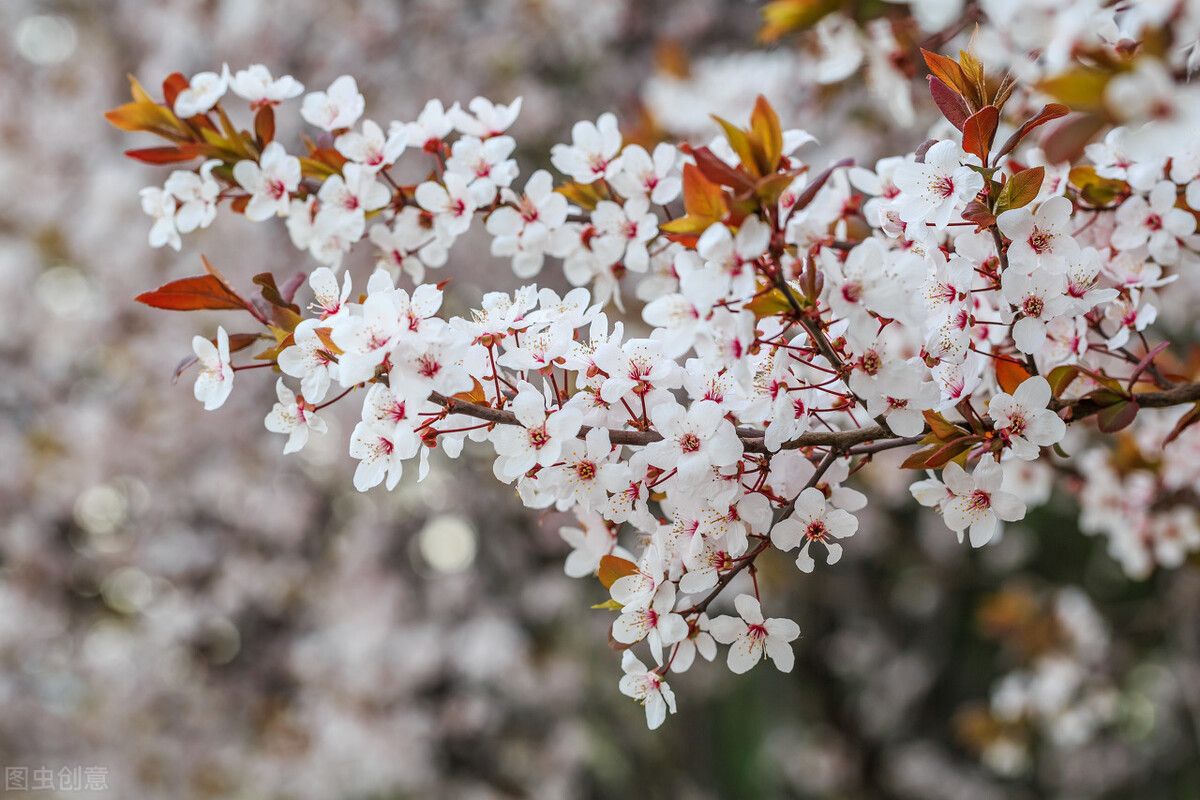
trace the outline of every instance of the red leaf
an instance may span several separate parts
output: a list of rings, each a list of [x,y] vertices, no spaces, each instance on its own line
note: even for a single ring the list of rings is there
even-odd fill
[[[996,131],[999,119],[999,111],[995,106],[989,105],[967,119],[963,128],[963,149],[978,156],[984,167],[988,166],[988,156]]]
[[[211,275],[203,275],[176,280],[166,284],[153,291],[140,294],[134,300],[156,308],[171,310],[226,309],[249,309],[248,304],[239,296],[231,291],[218,279]]]
[[[966,93],[969,84],[959,64],[950,58],[922,49],[921,51],[925,61],[931,73],[948,87],[956,91],[961,95]]]
[[[163,146],[138,149],[125,150],[125,156],[150,164],[167,164],[180,163],[193,160],[199,157],[199,153],[185,151],[177,147]]]
[[[1200,403],[1196,403],[1183,417],[1181,417],[1172,430],[1163,441],[1164,447],[1173,441],[1186,429],[1200,420]]]
[[[180,73],[176,72],[168,76],[163,83],[163,88],[165,103],[166,106],[173,109],[178,95],[183,90],[188,88],[190,84],[187,78]]]
[[[979,227],[989,227],[995,224],[996,221],[995,217],[987,207],[982,203],[976,200],[972,200],[966,206],[962,214],[963,219],[973,223]]]
[[[1004,358],[999,358],[994,361],[997,381],[1002,391],[1011,396],[1024,380],[1032,376],[1019,362]]]
[[[970,112],[961,96],[936,76],[928,76],[930,92],[935,103],[946,119],[959,130],[962,131]]]
[[[180,279],[161,286],[156,290],[139,295],[135,300],[150,306],[169,310],[230,309],[245,309],[261,320],[260,316],[250,303],[240,296],[203,255],[202,257],[207,274]]]

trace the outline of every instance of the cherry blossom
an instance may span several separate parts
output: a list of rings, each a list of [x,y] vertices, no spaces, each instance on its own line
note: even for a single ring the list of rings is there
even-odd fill
[[[176,97],[173,109],[177,117],[186,118],[205,113],[212,109],[225,94],[230,84],[229,66],[223,65],[221,73],[201,72],[193,76],[187,87],[180,91]]]
[[[362,116],[365,106],[365,100],[358,90],[357,83],[352,76],[344,75],[335,80],[324,92],[313,92],[306,95],[301,106],[300,115],[307,123],[326,131],[332,131],[349,128]]]
[[[661,726],[669,710],[672,714],[676,712],[675,696],[669,685],[657,671],[648,670],[628,649],[622,656],[622,668],[625,674],[619,682],[619,691],[645,705],[648,729],[654,730]]]
[[[617,155],[621,148],[622,139],[615,115],[607,113],[601,115],[595,123],[584,121],[577,122],[572,129],[572,145],[558,144],[551,148],[551,161],[555,168],[582,184],[590,184],[598,179],[612,177],[620,168],[621,162]]]
[[[276,383],[278,401],[265,419],[265,426],[270,432],[288,434],[288,438],[283,451],[286,454],[301,450],[307,442],[310,432],[325,433],[327,429],[326,421],[315,414],[315,407],[288,389],[281,378]]]
[[[900,193],[893,202],[901,220],[910,225],[923,225],[927,220],[940,230],[948,225],[956,209],[961,208],[983,188],[983,178],[963,164],[969,158],[957,143],[951,140],[943,140],[933,145],[926,151],[923,163],[905,162],[897,167],[893,176],[894,183]]]
[[[996,422],[996,431],[1001,432],[1014,455],[1023,460],[1033,460],[1037,458],[1039,448],[1053,445],[1061,441],[1066,432],[1066,424],[1052,411],[1046,407],[1051,398],[1051,389],[1046,379],[1040,376],[1034,376],[1022,382],[1012,395],[1001,392],[993,396],[988,405],[988,414]]]
[[[810,486],[797,496],[792,514],[777,523],[771,531],[771,542],[785,552],[801,545],[796,564],[802,572],[813,572],[815,563],[808,551],[814,542],[823,545],[827,552],[827,563],[832,565],[841,559],[842,546],[831,540],[846,538],[857,532],[858,520],[853,515],[842,509],[828,507],[823,492]]]

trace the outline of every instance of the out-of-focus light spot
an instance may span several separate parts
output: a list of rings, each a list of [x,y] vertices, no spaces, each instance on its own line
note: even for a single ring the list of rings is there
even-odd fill
[[[95,294],[90,280],[79,270],[70,266],[56,266],[42,273],[37,279],[34,290],[35,296],[44,309],[58,316],[64,317],[77,315],[87,310],[94,300]]]
[[[477,537],[474,529],[468,521],[456,515],[438,515],[428,521],[417,537],[417,546],[421,557],[430,568],[439,573],[446,574],[458,573],[470,567],[474,561],[477,549]]]
[[[230,621],[222,616],[211,621],[206,625],[199,644],[205,660],[211,665],[218,666],[228,664],[235,658],[240,649],[241,642],[239,629]]]
[[[110,485],[103,484],[88,488],[78,496],[75,504],[74,515],[76,523],[92,537],[106,537],[111,535],[126,521],[128,512],[128,503],[124,494]]]
[[[1143,694],[1133,692],[1125,696],[1121,707],[1122,729],[1127,739],[1135,741],[1145,739],[1155,730],[1156,712],[1154,703]]]
[[[35,15],[24,18],[17,26],[13,35],[16,48],[23,58],[34,64],[45,66],[61,63],[71,57],[77,46],[77,35],[74,24],[66,17],[59,15]]]
[[[104,578],[101,584],[101,593],[106,604],[116,611],[127,614],[133,614],[145,608],[153,598],[154,592],[153,581],[145,572],[133,567],[125,567],[114,571]]]

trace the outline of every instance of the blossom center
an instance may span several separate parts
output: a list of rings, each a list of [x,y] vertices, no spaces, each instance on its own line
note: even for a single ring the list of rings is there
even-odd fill
[[[690,453],[700,450],[700,438],[694,433],[689,432],[680,437],[679,444],[684,453]]]
[[[1053,234],[1035,227],[1028,240],[1028,244],[1035,253],[1039,255],[1050,249],[1053,241]]]
[[[1044,308],[1044,303],[1041,297],[1031,295],[1024,300],[1022,304],[1022,310],[1026,316],[1034,318],[1040,317]]]

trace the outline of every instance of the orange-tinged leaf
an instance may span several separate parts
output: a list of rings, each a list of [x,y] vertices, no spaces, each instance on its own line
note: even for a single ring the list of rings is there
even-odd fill
[[[190,83],[186,77],[180,73],[176,72],[168,76],[163,82],[164,102],[167,107],[173,109],[179,93],[189,87]]]
[[[610,555],[606,555],[601,558],[597,576],[606,589],[610,588],[615,581],[622,577],[639,573],[638,567],[635,563],[626,559]]]
[[[921,449],[910,454],[901,465],[901,469],[925,469],[925,462],[939,448],[936,446]]]
[[[760,94],[757,98],[750,120],[751,126],[751,131],[761,145],[765,161],[763,175],[774,172],[778,166],[783,147],[782,132],[777,114],[764,96]]]
[[[683,168],[684,202],[687,215],[660,226],[662,230],[673,233],[689,233],[700,232],[723,218],[727,210],[724,194],[720,185],[707,179],[699,168],[692,164],[685,164]]]
[[[1106,207],[1113,203],[1116,199],[1129,193],[1130,187],[1125,181],[1100,177],[1092,166],[1078,166],[1071,170],[1068,177],[1069,183],[1080,190],[1080,196],[1093,205],[1099,207]]]
[[[800,194],[789,212],[789,217],[793,214],[806,208],[815,198],[818,193],[836,169],[855,166],[855,159],[847,158],[837,162],[816,176],[804,189]]]
[[[960,95],[966,97],[970,83],[959,64],[951,58],[922,49],[922,54],[930,72],[948,87],[954,90]]]
[[[131,74],[126,74],[131,86],[131,95],[134,102],[143,102],[154,103],[153,99],[144,89],[136,78]]]
[[[786,296],[780,289],[776,288],[758,294],[742,307],[753,312],[757,320],[778,315],[793,310]]]
[[[955,425],[946,420],[941,414],[930,410],[925,410],[923,415],[933,434],[937,436],[938,440],[944,442],[949,442],[962,436],[964,432]]]
[[[472,378],[473,386],[471,390],[457,393],[453,395],[453,398],[477,405],[481,405],[485,406],[489,405],[487,397],[484,388],[477,379]]]
[[[336,356],[341,355],[344,351],[336,345],[332,339],[332,329],[329,327],[316,327],[314,331],[328,352]]]
[[[1105,111],[1105,91],[1108,83],[1112,76],[1104,70],[1083,66],[1078,66],[1035,84],[1038,90],[1053,97],[1073,110],[1099,112]]]
[[[558,187],[556,191],[564,196],[572,203],[588,211],[594,210],[600,200],[610,200],[612,196],[606,181],[599,181],[588,184],[582,184],[571,181]]]
[[[1024,380],[1032,376],[1019,362],[1005,358],[996,358],[994,362],[997,381],[1002,391],[1011,396]]]
[[[106,112],[105,117],[112,125],[122,130],[133,132],[147,131],[169,138],[180,138],[178,121],[174,114],[163,106],[152,102],[130,102]]]
[[[1181,417],[1168,435],[1164,438],[1163,443],[1164,447],[1173,441],[1189,427],[1200,421],[1200,403],[1197,403],[1186,413]]]
[[[1034,168],[1024,170],[1013,175],[1004,185],[997,199],[995,211],[997,215],[1005,211],[1020,208],[1032,202],[1037,196],[1043,183],[1045,171],[1043,167],[1039,166]]]
[[[963,128],[963,148],[966,152],[974,154],[979,157],[984,167],[988,166],[988,157],[995,135],[999,119],[998,111],[995,106],[988,105],[967,119]]]
[[[758,33],[759,40],[767,43],[776,41],[786,35],[812,27],[824,17],[837,9],[840,4],[837,0],[774,0],[763,7],[760,13],[765,23]]]
[[[755,152],[755,147],[746,131],[741,129],[721,118],[714,115],[712,117],[722,128],[730,145],[739,158],[743,167],[756,177],[760,177],[764,174],[760,169],[759,161]]]

